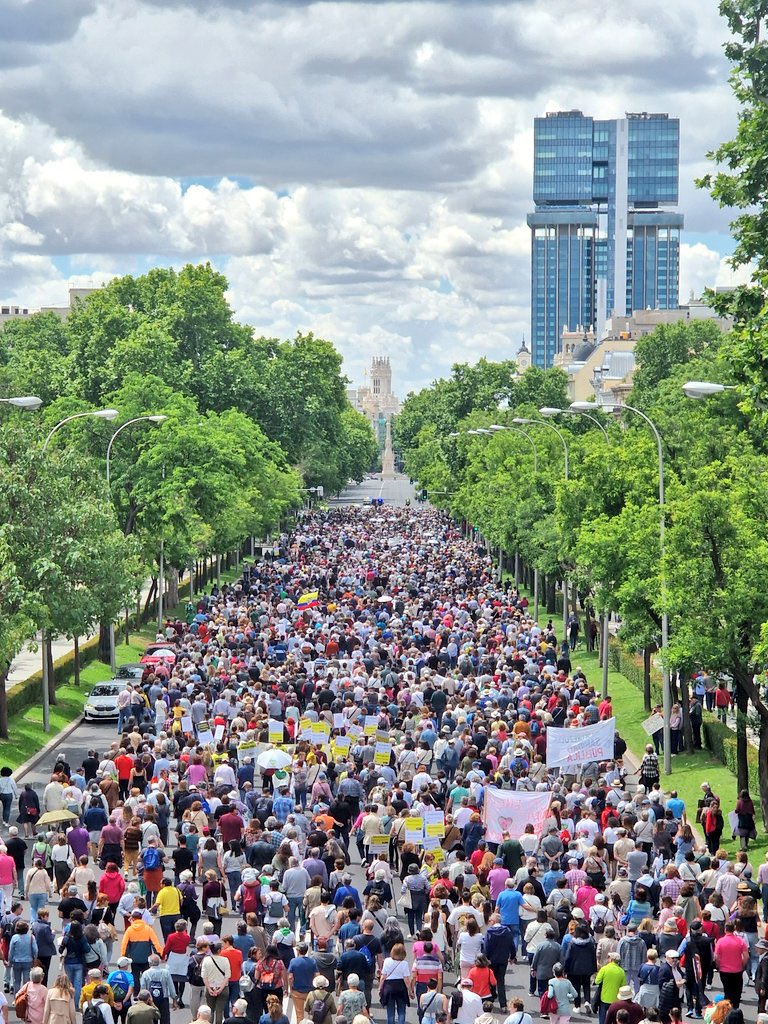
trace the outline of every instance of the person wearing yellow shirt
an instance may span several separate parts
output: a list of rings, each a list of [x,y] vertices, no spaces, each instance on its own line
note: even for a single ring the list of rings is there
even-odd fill
[[[152,912],[158,913],[162,934],[165,941],[174,931],[175,922],[181,917],[182,894],[170,878],[164,878],[155,902],[151,908]]]

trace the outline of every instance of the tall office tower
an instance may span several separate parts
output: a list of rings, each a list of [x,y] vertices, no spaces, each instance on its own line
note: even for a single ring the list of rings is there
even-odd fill
[[[664,114],[630,113],[618,120],[596,120],[577,110],[550,113],[534,120],[534,212],[526,218],[532,234],[531,348],[534,366],[552,367],[563,329],[593,331],[599,340],[606,317],[648,308],[672,309],[678,306],[680,233],[684,215],[663,208],[678,203],[679,155],[679,120]]]

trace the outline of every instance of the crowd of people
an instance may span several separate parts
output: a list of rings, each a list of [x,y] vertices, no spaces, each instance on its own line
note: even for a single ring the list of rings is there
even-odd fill
[[[547,766],[547,733],[611,720],[613,708],[574,661],[579,629],[560,641],[552,624],[540,627],[512,583],[497,581],[490,558],[435,509],[343,508],[306,514],[266,557],[245,565],[240,579],[188,603],[186,617],[168,622],[158,638],[170,652],[120,693],[117,735],[80,759],[59,752],[42,794],[0,772],[3,832],[0,850],[0,948],[6,973],[1,1013],[40,1024],[127,1024],[189,1020],[202,1024],[364,1023],[380,1014],[404,1024],[408,1012],[422,1024],[530,1024],[541,1016],[565,1024],[573,1014],[597,1015],[600,1024],[704,1018],[710,1024],[742,1024],[744,989],[753,985],[763,1023],[768,983],[768,863],[752,866],[747,848],[731,857],[720,845],[724,825],[718,797],[704,781],[696,809],[662,790],[652,744],[634,777],[623,760],[627,745],[616,732],[612,757],[565,770]],[[485,810],[490,790],[549,795],[546,819],[537,827],[489,829]],[[739,828],[746,829],[751,800],[740,798]]]

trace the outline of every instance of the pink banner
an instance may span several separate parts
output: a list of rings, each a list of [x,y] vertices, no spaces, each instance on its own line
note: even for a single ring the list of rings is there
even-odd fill
[[[519,838],[528,824],[533,824],[535,834],[540,835],[547,816],[551,798],[551,793],[505,791],[489,787],[485,790],[484,805],[484,820],[486,828],[486,840],[500,844],[503,840],[503,833],[508,833],[510,838]]]

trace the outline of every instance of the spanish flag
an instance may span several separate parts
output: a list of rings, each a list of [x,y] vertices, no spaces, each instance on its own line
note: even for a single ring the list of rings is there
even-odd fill
[[[299,596],[297,604],[298,609],[301,611],[314,607],[318,605],[319,592],[316,590],[314,591],[305,592]]]

